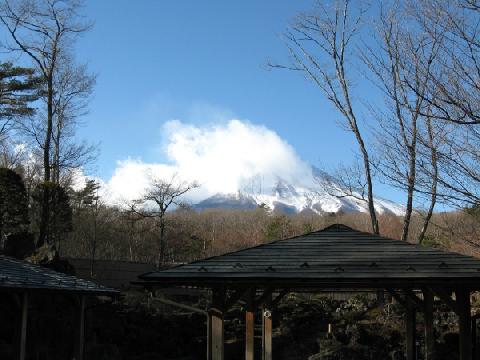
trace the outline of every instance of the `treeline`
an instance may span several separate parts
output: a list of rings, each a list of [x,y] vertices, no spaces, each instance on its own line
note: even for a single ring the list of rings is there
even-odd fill
[[[317,230],[334,223],[341,223],[363,231],[370,231],[370,220],[368,214],[360,213],[321,215],[310,213],[303,213],[292,215],[271,212],[261,207],[253,210],[221,210],[217,209],[197,211],[186,206],[168,213],[167,218],[165,263],[186,262],[248,247]],[[96,210],[86,209],[74,212],[73,230],[60,245],[61,256],[87,258],[92,260],[99,259],[134,261],[155,263],[157,259],[159,235],[158,222],[151,218],[143,218],[130,212],[116,208],[102,206]],[[480,255],[480,223],[477,214],[466,211],[435,214],[432,221],[433,225],[427,234],[423,245],[452,250],[471,255]],[[379,215],[379,222],[384,236],[400,239],[402,231],[402,218],[394,215]],[[412,220],[412,233],[417,234],[422,230],[422,216],[414,216]]]

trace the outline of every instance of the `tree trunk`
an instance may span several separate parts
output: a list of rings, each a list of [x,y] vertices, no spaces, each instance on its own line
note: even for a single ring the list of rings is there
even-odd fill
[[[54,139],[54,151],[53,158],[52,171],[53,169],[52,180],[53,182],[58,185],[60,181],[60,144],[59,142],[60,130],[57,130],[57,134],[55,135],[59,138]]]
[[[416,181],[417,141],[417,123],[416,114],[412,119],[412,137],[411,144],[404,143],[408,150],[409,160],[409,165],[407,184],[407,203],[405,215],[401,240],[406,241],[408,240],[409,229],[410,225],[413,208],[413,199],[415,188]]]
[[[51,72],[47,80],[48,91],[47,102],[47,127],[45,135],[43,154],[44,176],[44,184],[42,204],[42,209],[40,223],[39,236],[37,244],[37,248],[48,242],[48,233],[49,205],[49,188],[48,184],[51,178],[50,159],[50,153],[53,118],[53,73]]]
[[[165,258],[165,251],[166,247],[165,240],[165,221],[163,217],[165,215],[162,215],[160,219],[160,236],[159,251],[158,256],[157,263],[156,265],[158,270],[164,264]]]
[[[422,244],[432,216],[434,208],[436,204],[437,195],[438,175],[437,153],[433,139],[434,137],[430,119],[427,120],[427,125],[429,140],[429,145],[431,152],[431,159],[433,172],[432,176],[431,193],[431,199],[430,206],[424,220],[422,228],[418,238],[418,243]]]
[[[378,218],[377,220],[374,204],[373,189],[373,185],[371,175],[371,170],[368,152],[358,129],[356,127],[355,133],[360,149],[362,153],[364,165],[365,177],[367,181],[367,187],[368,195],[367,193],[368,201],[368,205],[369,213],[371,221],[372,231],[375,234],[379,234],[379,229]]]
[[[95,206],[96,208],[94,214],[93,233],[93,239],[92,250],[90,266],[90,275],[93,279],[94,275],[94,267],[96,251],[97,243],[97,210],[98,212],[97,205],[98,207],[97,203]]]
[[[51,177],[50,160],[50,151],[52,134],[53,122],[53,73],[49,74],[48,82],[47,112],[47,127],[45,135],[43,154],[44,170],[44,181],[46,182],[50,181]]]
[[[408,177],[407,194],[407,201],[405,213],[404,218],[402,234],[401,239],[403,241],[407,241],[408,237],[409,229],[413,207],[413,201],[414,183],[415,181],[410,172],[410,176]]]

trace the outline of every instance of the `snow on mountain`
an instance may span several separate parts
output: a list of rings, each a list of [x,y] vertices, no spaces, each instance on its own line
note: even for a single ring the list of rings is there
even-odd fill
[[[318,214],[345,212],[368,212],[367,203],[355,197],[339,197],[328,193],[320,184],[322,181],[318,169],[312,168],[312,174],[310,179],[304,179],[301,183],[293,184],[279,178],[272,189],[262,189],[261,186],[256,189],[252,186],[244,188],[236,193],[225,194],[219,193],[201,201],[193,206],[197,209],[221,208],[238,209],[252,209],[257,207],[262,204],[273,210],[282,211],[290,214],[305,211],[312,211]],[[403,215],[404,209],[402,206],[391,201],[380,198],[375,198],[376,211],[380,214],[388,214]]]

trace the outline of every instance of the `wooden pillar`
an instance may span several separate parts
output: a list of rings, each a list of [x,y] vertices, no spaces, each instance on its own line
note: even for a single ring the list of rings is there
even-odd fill
[[[472,344],[472,358],[475,360],[479,359],[478,358],[478,353],[477,349],[478,345],[477,338],[477,319],[473,317],[472,318],[471,326]]]
[[[268,299],[265,300],[265,305],[262,306],[262,360],[272,360],[272,313],[268,305],[271,301],[271,294]]]
[[[223,314],[215,309],[210,309],[211,334],[211,360],[224,360],[224,323]]]
[[[377,306],[384,306],[385,304],[385,293],[384,289],[378,289],[376,292],[376,296]]]
[[[208,313],[207,318],[207,360],[211,360],[212,358],[212,351],[211,347],[212,331],[211,318],[210,313]]]
[[[470,295],[470,291],[465,289],[460,289],[455,291],[459,322],[459,360],[472,360],[472,348],[471,325],[471,318]]]
[[[26,338],[27,334],[28,312],[28,296],[27,292],[24,292],[22,296],[21,311],[21,321],[20,340],[19,347],[20,345],[19,354],[19,359],[21,360],[25,360],[26,356]]]
[[[210,357],[208,360],[224,360],[224,319],[225,289],[214,289],[212,296],[212,303],[208,313],[209,317],[209,321],[211,329],[209,335],[210,335],[209,339]]]
[[[245,316],[245,360],[254,360],[254,302],[255,290],[251,289],[246,296],[248,296],[247,301]]]
[[[407,298],[406,301],[406,317],[405,321],[406,325],[406,360],[416,360],[416,310],[412,301]]]
[[[75,349],[75,360],[84,360],[85,338],[85,296],[80,295],[78,300],[78,307],[76,317],[76,327],[74,343]]]
[[[434,300],[434,296],[431,290],[427,289],[423,289],[424,307],[425,331],[425,360],[435,360],[435,339],[434,335],[433,314]]]

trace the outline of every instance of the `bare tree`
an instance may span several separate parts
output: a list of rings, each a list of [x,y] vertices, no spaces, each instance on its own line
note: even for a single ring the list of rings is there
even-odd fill
[[[317,171],[315,178],[317,183],[321,189],[331,196],[339,199],[346,198],[355,199],[368,205],[368,199],[367,195],[368,189],[368,185],[365,178],[365,173],[362,164],[357,157],[351,165],[345,165],[341,164],[332,171],[321,170]]]
[[[130,211],[139,215],[144,218],[151,218],[156,220],[160,233],[158,238],[156,266],[159,268],[164,264],[166,252],[166,242],[167,212],[172,206],[180,206],[183,195],[191,190],[200,186],[195,182],[190,183],[179,181],[176,175],[167,180],[151,177],[149,186],[145,194],[141,199],[134,201],[130,204]]]
[[[44,131],[38,141],[42,144],[41,148],[43,153],[43,176],[45,182],[51,182],[51,158],[52,142],[54,131],[55,101],[59,64],[69,58],[72,45],[78,36],[89,29],[91,25],[85,22],[79,13],[82,4],[80,0],[3,0],[0,4],[0,21],[10,36],[11,41],[7,46],[9,50],[19,52],[29,58],[37,69],[45,86],[44,97],[46,106]],[[49,192],[45,190],[43,202],[39,237],[37,244],[41,245],[46,241],[48,236],[47,232],[48,202]]]
[[[74,66],[72,60],[68,59],[59,64],[59,70],[56,74],[55,79],[56,88],[54,100],[54,130],[52,134],[53,149],[52,164],[52,181],[56,183],[60,183],[61,175],[63,170],[71,171],[94,161],[96,152],[95,147],[84,142],[77,143],[74,138],[76,128],[78,124],[78,118],[86,113],[88,104],[95,82],[95,76],[89,75],[85,65]]]
[[[379,126],[376,132],[376,137],[380,148],[377,153],[382,154],[379,169],[384,178],[391,184],[404,190],[407,196],[401,240],[406,241],[408,237],[412,214],[414,210],[414,197],[417,184],[418,149],[419,133],[426,110],[430,106],[425,97],[431,81],[432,65],[438,54],[442,39],[441,34],[426,34],[421,30],[417,32],[401,6],[394,6],[387,9],[382,9],[378,26],[377,42],[372,46],[365,44],[362,57],[374,77],[374,82],[383,94],[385,102],[382,106],[384,110],[375,112]]]
[[[439,56],[436,60],[435,66],[438,70],[433,75],[430,86],[430,90],[423,95],[432,107],[433,111],[423,115],[462,125],[480,124],[480,41],[478,25],[480,18],[480,8],[476,0],[464,0],[446,1],[422,0],[418,1],[406,0],[410,14],[416,19],[416,26],[420,27],[424,33],[429,35],[432,40],[442,33],[444,40],[439,50]]]
[[[480,183],[480,130],[475,126],[454,126],[449,127],[450,131],[446,136],[443,146],[437,150],[439,169],[439,196],[447,202],[456,206],[465,207],[478,206],[480,203],[480,192],[478,191]]]
[[[420,150],[420,158],[426,158],[430,160],[426,166],[427,162],[420,161],[420,166],[419,170],[420,174],[424,174],[426,179],[423,184],[429,184],[429,189],[425,192],[430,196],[429,206],[424,216],[422,227],[418,236],[418,243],[422,244],[431,220],[437,202],[438,182],[439,177],[438,158],[439,139],[441,139],[433,124],[431,118],[426,118],[426,133],[427,131],[426,141],[422,138],[420,142],[425,150],[425,154],[422,154],[422,150]],[[422,188],[422,182],[420,179],[419,183],[420,183],[419,187]]]
[[[440,146],[436,150],[438,169],[438,186],[437,197],[441,200],[457,206],[477,206],[480,202],[480,194],[478,190],[480,179],[480,132],[478,127],[480,123],[480,39],[478,25],[480,18],[480,8],[476,0],[437,1],[429,0],[405,0],[406,8],[409,16],[415,20],[415,28],[420,29],[432,43],[441,35],[442,39],[439,46],[438,55],[432,62],[432,69],[428,89],[425,93],[416,93],[428,103],[428,107],[422,112],[422,116],[431,118],[436,127],[448,128]],[[411,81],[408,86],[413,90],[417,89]]]
[[[132,211],[132,204],[130,204],[130,211],[122,211],[120,217],[122,225],[120,231],[127,235],[128,243],[127,245],[128,249],[128,257],[129,261],[137,261],[137,250],[138,246],[145,234],[146,230],[137,225],[145,218],[139,214],[139,213]]]
[[[348,70],[347,57],[352,55],[353,46],[352,39],[358,35],[363,20],[364,12],[361,8],[356,14],[350,8],[350,0],[336,1],[332,10],[324,6],[322,2],[318,1],[314,10],[308,13],[303,13],[297,16],[296,21],[289,27],[284,36],[287,48],[292,60],[290,66],[270,64],[273,68],[283,68],[301,72],[317,86],[342,115],[346,129],[352,132],[358,145],[362,159],[364,176],[367,184],[367,190],[366,195],[371,222],[372,232],[379,234],[379,227],[374,205],[373,186],[369,151],[366,146],[363,133],[360,128],[358,116],[352,99],[352,80],[349,75]]]

